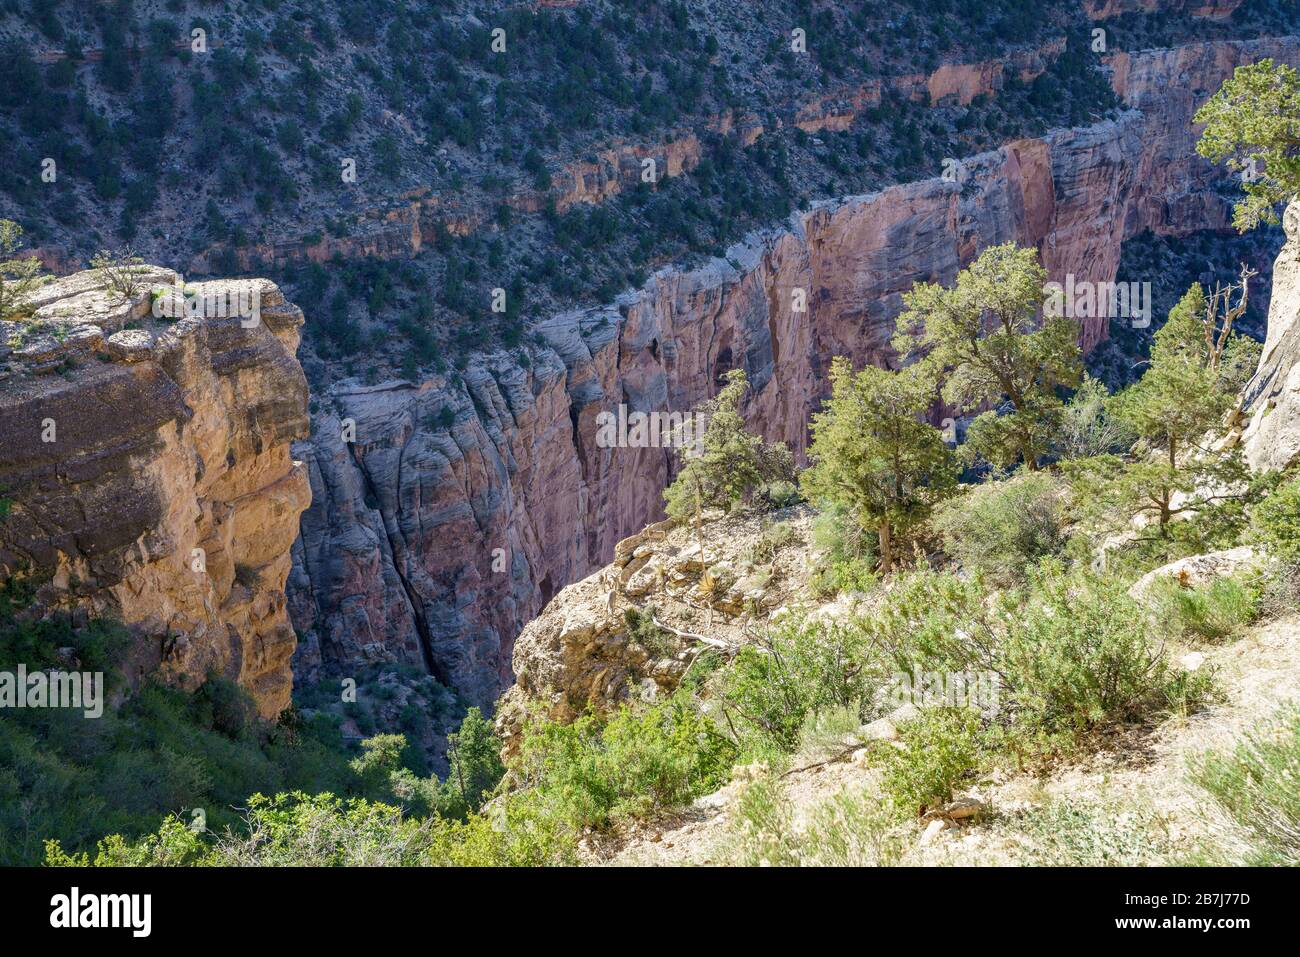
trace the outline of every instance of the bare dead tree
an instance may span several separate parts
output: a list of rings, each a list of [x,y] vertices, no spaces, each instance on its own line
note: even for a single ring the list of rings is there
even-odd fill
[[[1239,281],[1226,284],[1216,283],[1214,290],[1206,297],[1206,310],[1203,322],[1208,366],[1212,370],[1217,371],[1235,322],[1244,314],[1248,305],[1249,281],[1259,273],[1243,263],[1240,268]]]

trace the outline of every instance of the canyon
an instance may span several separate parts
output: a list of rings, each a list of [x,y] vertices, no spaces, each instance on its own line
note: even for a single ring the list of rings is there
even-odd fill
[[[751,426],[800,454],[833,355],[861,364],[894,362],[889,343],[903,293],[916,281],[948,281],[986,245],[1012,241],[1037,248],[1052,280],[1101,283],[1146,277],[1117,275],[1123,243],[1146,230],[1169,237],[1228,227],[1234,190],[1196,153],[1192,114],[1237,65],[1265,58],[1300,62],[1300,37],[1195,44],[1111,56],[1112,80],[1127,109],[1117,118],[1014,142],[958,163],[944,176],[816,203],[696,268],[665,267],[609,304],[554,314],[535,323],[542,346],[473,355],[461,371],[420,381],[336,382],[308,401],[306,380],[295,356],[303,314],[266,280],[220,280],[195,287],[215,295],[256,289],[261,321],[250,325],[235,317],[162,320],[152,314],[150,289],[176,283],[175,272],[149,267],[129,294],[114,293],[97,272],[77,273],[41,287],[31,302],[37,335],[7,323],[0,354],[19,373],[0,380],[0,496],[13,504],[0,529],[0,573],[38,572],[42,607],[120,618],[141,637],[132,653],[131,680],[155,673],[188,688],[213,672],[240,682],[267,719],[289,706],[291,687],[399,665],[432,675],[471,704],[490,707],[514,680],[514,638],[560,590],[610,561],[618,543],[660,518],[675,453],[665,448],[608,448],[597,442],[597,416],[622,404],[634,412],[685,412],[712,394],[723,371],[743,367],[753,388],[746,409]],[[1296,216],[1291,210],[1262,368],[1250,395],[1247,453],[1265,465],[1284,457],[1297,395],[1295,346]],[[1081,319],[1080,344],[1089,351],[1108,338],[1107,318]],[[964,79],[943,95],[963,96]]]
[[[985,245],[1008,241],[1037,247],[1053,280],[1114,281],[1124,240],[1146,230],[1173,236],[1228,226],[1232,190],[1218,190],[1224,175],[1196,156],[1192,113],[1237,65],[1268,57],[1288,62],[1300,60],[1300,39],[1285,38],[1205,43],[1112,57],[1113,83],[1128,109],[1118,119],[1015,142],[965,161],[953,175],[813,205],[779,228],[753,235],[698,269],[665,268],[609,305],[550,316],[536,325],[547,346],[530,350],[526,363],[505,352],[475,355],[461,374],[417,382],[337,383],[320,396],[310,439],[295,447],[311,478],[313,505],[303,516],[288,584],[290,612],[301,643],[293,666],[302,681],[387,662],[426,668],[475,704],[489,705],[512,680],[512,640],[560,588],[609,560],[616,543],[662,515],[661,491],[672,473],[671,451],[597,447],[596,415],[623,402],[633,411],[685,411],[711,394],[722,371],[743,366],[754,389],[747,410],[754,427],[802,452],[807,416],[820,396],[830,356],[847,355],[856,363],[890,361],[889,340],[904,290],[917,280],[947,281]],[[1090,350],[1108,335],[1105,318],[1081,323],[1081,345]]]

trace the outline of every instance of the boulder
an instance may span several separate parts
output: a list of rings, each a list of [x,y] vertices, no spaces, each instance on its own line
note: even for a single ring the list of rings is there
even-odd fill
[[[135,362],[152,358],[155,339],[148,331],[141,329],[130,329],[113,333],[104,341],[103,349],[113,360],[125,362]]]
[[[1177,580],[1183,587],[1194,588],[1206,584],[1216,579],[1229,576],[1256,563],[1258,554],[1251,546],[1240,546],[1236,548],[1185,558],[1169,563],[1146,574],[1129,589],[1130,596],[1139,601],[1146,600],[1157,582],[1163,579]]]

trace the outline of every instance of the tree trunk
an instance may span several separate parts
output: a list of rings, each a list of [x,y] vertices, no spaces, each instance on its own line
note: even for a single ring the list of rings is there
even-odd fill
[[[880,565],[882,574],[891,574],[893,566],[891,531],[888,519],[881,519],[879,529],[879,540],[881,556]]]

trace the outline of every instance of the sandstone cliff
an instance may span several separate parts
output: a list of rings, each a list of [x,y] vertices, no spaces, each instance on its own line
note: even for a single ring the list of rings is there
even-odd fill
[[[1193,152],[1192,112],[1237,65],[1267,56],[1300,59],[1300,39],[1219,43],[1131,55],[1116,65],[1116,84],[1131,109],[1119,119],[1014,143],[966,161],[953,182],[941,177],[818,205],[792,217],[785,228],[755,235],[699,269],[667,268],[608,306],[552,316],[538,325],[546,346],[531,350],[526,364],[509,355],[478,355],[460,375],[416,383],[342,384],[329,391],[301,457],[308,463],[315,503],[305,516],[289,586],[292,615],[303,645],[295,666],[306,676],[367,661],[393,661],[425,667],[478,703],[489,704],[510,681],[512,638],[560,588],[608,560],[616,542],[658,518],[673,456],[663,448],[598,448],[595,416],[622,403],[634,410],[685,411],[712,393],[720,372],[741,365],[754,388],[748,415],[767,436],[803,450],[807,417],[820,395],[829,358],[842,353],[857,363],[889,361],[888,342],[903,293],[915,280],[948,280],[985,245],[1012,240],[1038,248],[1053,279],[1114,280],[1124,239],[1144,229],[1176,235],[1227,223],[1230,197],[1185,184],[1210,184],[1214,173]],[[1082,321],[1080,340],[1089,349],[1108,335],[1105,319]],[[796,294],[806,296],[806,310],[795,310]],[[355,442],[343,438],[351,421]]]
[[[1283,469],[1300,461],[1300,201],[1293,201],[1286,210],[1284,224],[1287,240],[1274,265],[1266,341],[1256,375],[1246,387],[1243,406],[1249,417],[1243,436],[1245,456],[1255,469]]]
[[[198,283],[185,288],[196,296],[257,304],[260,316],[156,320],[150,290],[177,282],[172,272],[144,267],[130,296],[111,292],[94,272],[77,273],[42,287],[31,300],[32,320],[0,324],[0,409],[0,490],[12,509],[0,526],[0,577],[36,575],[41,607],[121,618],[136,635],[127,673],[131,681],[156,672],[183,687],[194,688],[210,671],[237,680],[253,697],[263,718],[274,718],[289,704],[294,637],[283,591],[300,514],[310,502],[306,471],[290,454],[290,442],[307,434],[307,383],[295,357],[303,314],[265,280]]]

